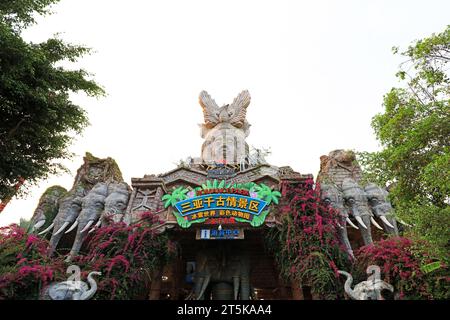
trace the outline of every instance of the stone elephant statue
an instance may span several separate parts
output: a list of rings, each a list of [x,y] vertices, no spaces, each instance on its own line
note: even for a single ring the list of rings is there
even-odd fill
[[[398,230],[396,221],[393,215],[393,209],[391,204],[388,198],[388,192],[384,189],[378,186],[373,183],[369,183],[364,189],[366,194],[367,199],[375,216],[381,219],[385,231],[390,234],[398,235]]]
[[[83,199],[82,202],[82,209],[78,217],[72,226],[67,232],[69,232],[77,226],[78,226],[76,236],[71,250],[68,257],[67,261],[70,261],[72,257],[78,254],[82,244],[87,236],[87,232],[94,222],[98,220],[100,216],[104,209],[104,205],[108,190],[108,184],[101,182],[103,183],[97,183]]]
[[[248,255],[235,253],[230,254],[223,248],[208,250],[202,250],[197,254],[196,263],[196,271],[194,277],[194,297],[197,301],[207,299],[206,292],[211,292],[212,300],[249,300],[251,296],[250,275],[250,263]]]
[[[59,209],[57,214],[51,225],[46,229],[38,234],[44,234],[53,229],[53,233],[50,239],[49,254],[52,255],[56,249],[58,244],[62,237],[64,233],[63,232],[68,226],[76,220],[78,216],[81,211],[82,200],[85,194],[83,190],[78,190],[77,192],[71,193],[64,197],[59,201]]]
[[[58,212],[59,206],[59,202],[62,197],[67,194],[67,190],[65,188],[58,186],[52,186],[47,189],[41,197],[32,217],[29,230],[30,233],[37,233],[41,228],[47,229],[51,224],[56,216]]]
[[[82,209],[77,219],[73,224],[66,232],[67,233],[78,227],[75,239],[71,250],[67,259],[69,261],[78,254],[81,247],[88,234],[93,231],[102,224],[104,226],[107,224],[109,219],[117,222],[121,221],[124,213],[127,206],[130,192],[128,185],[125,183],[106,183],[100,182],[95,185],[82,201]]]
[[[344,205],[344,200],[342,194],[335,185],[327,184],[321,184],[321,198],[325,203],[329,205],[336,210],[339,214],[339,228],[338,232],[340,240],[344,245],[348,253],[354,258],[353,251],[350,242],[348,238],[347,228],[346,227],[347,223],[358,229],[348,217],[348,209]]]
[[[126,183],[122,182],[123,183],[113,183],[108,186],[108,195],[105,200],[105,207],[103,212],[100,218],[100,222],[102,226],[107,225],[109,221],[118,222],[122,221],[125,213],[131,192],[130,187]]]
[[[345,178],[342,183],[342,188],[343,196],[350,210],[350,212],[362,228],[361,231],[362,237],[365,245],[371,244],[373,242],[371,232],[371,220],[373,221],[372,213],[368,205],[366,194],[364,190],[351,178]]]
[[[380,267],[371,265],[367,269],[367,274],[369,275],[373,273],[367,280],[359,283],[352,289],[351,286],[353,281],[353,277],[347,272],[338,269],[338,273],[343,275],[347,278],[344,285],[344,289],[347,294],[351,299],[356,300],[384,300],[380,292],[385,289],[394,292],[393,286],[385,282],[380,279]]]

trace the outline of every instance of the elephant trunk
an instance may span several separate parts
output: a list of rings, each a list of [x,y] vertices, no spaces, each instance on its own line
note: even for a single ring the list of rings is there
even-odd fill
[[[83,243],[87,236],[87,232],[86,231],[90,225],[92,225],[93,222],[94,221],[90,220],[86,223],[81,222],[83,221],[79,221],[77,232],[75,239],[68,257],[67,260],[68,261],[79,253],[80,250]]]
[[[101,275],[101,272],[92,271],[94,272],[90,272],[87,278],[87,280],[90,285],[90,289],[82,293],[80,297],[79,296],[79,300],[87,300],[93,297],[93,296],[97,290],[97,284],[95,280],[93,279],[93,275]]]
[[[60,224],[56,222],[54,225],[54,229],[55,233],[53,233],[50,239],[49,244],[49,254],[51,257],[56,250],[59,242],[63,236],[64,234],[63,232],[57,233],[55,232],[57,231],[61,228],[61,224]]]
[[[367,209],[363,206],[361,205],[356,202],[352,204],[352,211],[355,218],[358,222],[361,227],[361,233],[365,245],[371,244],[373,242],[371,234],[370,221],[370,217],[371,215],[368,208]],[[359,207],[362,206],[362,208]]]
[[[358,300],[358,298],[355,294],[355,293],[351,287],[353,280],[353,279],[352,275],[347,272],[340,270],[338,270],[338,273],[343,275],[347,277],[347,278],[344,284],[344,288],[345,292],[349,295],[350,298],[354,300]]]
[[[356,202],[352,205],[352,211],[355,218],[359,224],[361,226],[365,229],[367,229],[367,226],[361,218],[362,214],[359,210],[357,205]]]
[[[347,228],[346,227],[343,228],[338,230],[338,233],[341,241],[344,246],[345,246],[346,250],[350,256],[354,259],[354,256],[352,248],[350,242],[348,238]],[[343,218],[344,223],[343,225],[345,226],[345,218]]]

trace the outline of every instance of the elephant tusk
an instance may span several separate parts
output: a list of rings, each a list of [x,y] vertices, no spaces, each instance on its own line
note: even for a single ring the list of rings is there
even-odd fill
[[[88,234],[94,231],[100,226],[101,222],[100,218],[97,223],[91,228],[92,229],[88,231]]]
[[[78,224],[78,220],[76,220],[69,229],[65,232],[66,234],[72,231]]]
[[[87,224],[80,232],[81,233],[83,233],[89,229],[94,222],[94,220],[89,220]]]
[[[358,229],[359,229],[347,216],[346,220],[353,228]]]
[[[363,228],[367,229],[367,227],[364,223],[361,217],[359,216],[357,216],[355,217],[358,222]]]
[[[381,230],[383,230],[383,228],[375,221],[374,217],[369,218],[371,219],[371,221],[375,227]]]
[[[380,218],[385,224],[394,229],[395,227],[389,222],[385,216],[380,216]]]
[[[44,230],[37,234],[39,235],[43,234],[51,230],[54,226],[54,222],[52,223],[51,223],[49,227],[48,227]]]
[[[41,220],[36,223],[33,227],[32,230],[35,231],[39,229],[45,224],[46,220],[44,219],[45,220]]]
[[[409,224],[400,219],[397,219],[397,221],[403,225],[410,227],[411,227],[413,226]]]
[[[71,223],[67,221],[65,222],[64,222],[63,226],[55,233],[52,235],[57,235],[63,231],[63,230]]]

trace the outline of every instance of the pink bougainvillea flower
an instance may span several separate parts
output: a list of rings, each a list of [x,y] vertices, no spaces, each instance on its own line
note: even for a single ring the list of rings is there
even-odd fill
[[[32,235],[29,235],[25,245],[27,247],[31,245],[40,239],[35,235],[31,234]]]

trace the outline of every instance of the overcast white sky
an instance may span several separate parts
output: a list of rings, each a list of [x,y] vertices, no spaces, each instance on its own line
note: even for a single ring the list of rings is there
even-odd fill
[[[190,155],[199,157],[202,142],[197,124],[203,121],[201,107],[197,104],[200,90],[206,89],[219,105],[230,102],[242,89],[248,89],[253,97],[246,116],[252,125],[248,143],[257,147],[271,147],[272,155],[268,157],[269,162],[276,166],[288,165],[300,172],[317,174],[321,155],[335,149],[349,149],[373,151],[379,148],[370,125],[372,116],[382,111],[382,95],[398,83],[394,75],[401,60],[390,52],[392,46],[405,47],[412,41],[443,30],[450,21],[450,1],[443,0],[411,1],[261,1],[164,0],[159,1],[63,0],[54,7],[54,15],[39,19],[39,23],[23,33],[26,39],[35,42],[43,41],[57,32],[67,41],[92,47],[96,52],[80,61],[78,65],[95,74],[95,79],[106,89],[108,97],[97,99],[74,94],[73,99],[88,111],[91,124],[70,148],[77,155],[73,160],[64,162],[73,173],[54,177],[37,185],[26,199],[13,199],[0,216],[0,226],[31,217],[40,196],[48,186],[58,184],[70,189],[77,168],[82,164],[82,157],[87,150],[99,157],[112,156],[118,163],[126,181],[150,173],[162,173],[174,168],[175,162]]]

